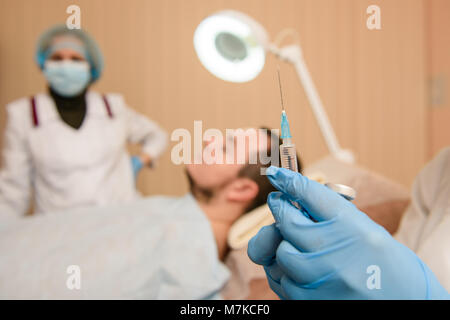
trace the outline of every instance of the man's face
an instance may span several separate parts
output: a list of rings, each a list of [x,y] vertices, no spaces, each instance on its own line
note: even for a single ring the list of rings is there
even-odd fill
[[[224,186],[231,181],[237,178],[239,172],[249,161],[249,155],[257,154],[259,142],[257,135],[257,130],[255,130],[255,135],[251,139],[249,135],[250,130],[237,130],[232,134],[227,135],[220,141],[216,141],[212,138],[210,141],[204,142],[203,149],[207,148],[212,151],[215,148],[222,150],[222,156],[215,159],[221,160],[220,163],[207,163],[205,157],[205,153],[202,154],[202,164],[192,164],[186,165],[187,174],[191,179],[194,186],[204,190],[214,190]],[[207,152],[206,155],[210,154],[215,156],[215,152]]]

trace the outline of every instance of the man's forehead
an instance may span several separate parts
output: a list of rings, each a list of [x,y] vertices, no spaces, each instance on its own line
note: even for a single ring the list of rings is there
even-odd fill
[[[226,130],[226,134],[227,140],[232,140],[236,143],[237,142],[245,142],[249,152],[257,152],[261,146],[265,148],[270,145],[270,137],[266,129],[245,128],[243,129]]]
[[[229,137],[238,138],[242,138],[246,137],[247,138],[251,138],[258,137],[260,129],[250,128],[240,128],[238,129],[227,129],[226,132],[226,136]]]

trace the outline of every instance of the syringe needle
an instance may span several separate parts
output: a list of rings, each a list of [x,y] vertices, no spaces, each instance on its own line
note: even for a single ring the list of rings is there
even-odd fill
[[[280,70],[279,66],[277,66],[277,70],[279,86],[280,94],[281,103],[282,111],[285,111],[283,99],[282,89],[280,75]]]

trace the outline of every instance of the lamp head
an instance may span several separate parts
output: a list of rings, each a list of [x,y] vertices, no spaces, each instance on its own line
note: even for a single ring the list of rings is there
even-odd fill
[[[265,53],[269,44],[267,34],[263,27],[257,22],[248,16],[240,12],[231,10],[227,10],[218,12],[204,19],[197,28],[194,35],[194,47],[200,61],[207,70],[220,79],[232,82],[246,82],[252,80],[262,71],[265,61]]]

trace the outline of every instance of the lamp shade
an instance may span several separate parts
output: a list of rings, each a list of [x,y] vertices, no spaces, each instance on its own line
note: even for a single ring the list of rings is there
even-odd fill
[[[255,78],[263,69],[265,62],[266,48],[268,44],[268,37],[266,32],[262,26],[250,17],[240,12],[229,10],[218,12],[204,19],[198,26],[194,35],[194,47],[200,61],[207,70],[220,79],[232,82],[246,82]]]

